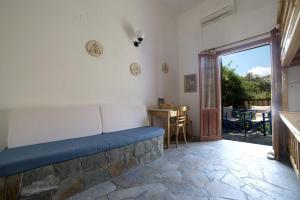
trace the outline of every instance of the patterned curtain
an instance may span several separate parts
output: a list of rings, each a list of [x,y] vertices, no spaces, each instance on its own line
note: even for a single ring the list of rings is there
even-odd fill
[[[212,50],[207,51],[203,52],[199,55],[200,57],[200,71],[202,90],[200,97],[201,99],[202,108],[216,108],[217,106],[217,84],[216,86],[217,80],[217,74],[216,70],[218,65],[216,52]]]

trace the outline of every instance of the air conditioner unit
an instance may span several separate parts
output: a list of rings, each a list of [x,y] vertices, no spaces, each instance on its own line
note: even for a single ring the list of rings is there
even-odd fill
[[[202,25],[205,25],[209,23],[220,19],[228,15],[232,14],[235,10],[235,5],[234,0],[231,0],[230,2],[223,7],[212,13],[202,19],[201,22]]]

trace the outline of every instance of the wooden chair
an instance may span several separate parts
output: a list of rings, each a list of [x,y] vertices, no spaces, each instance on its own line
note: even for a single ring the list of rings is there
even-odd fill
[[[172,123],[171,126],[175,127],[176,131],[175,130],[176,142],[176,149],[178,146],[178,137],[181,132],[183,135],[184,140],[187,145],[186,134],[186,128],[187,112],[188,106],[181,106],[177,108],[177,114],[176,121],[173,125]],[[182,130],[182,132],[179,131]]]
[[[192,121],[189,117],[187,114],[186,123],[186,132],[187,140],[188,138],[193,139],[193,134]]]

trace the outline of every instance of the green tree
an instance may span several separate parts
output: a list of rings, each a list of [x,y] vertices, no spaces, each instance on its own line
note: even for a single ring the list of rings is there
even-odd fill
[[[254,74],[253,73],[249,73],[244,77],[242,77],[242,81],[244,89],[247,91],[248,97],[248,98],[253,99],[270,99],[271,97],[271,88],[270,75],[262,77]]]
[[[235,107],[242,107],[244,100],[257,99],[271,99],[271,88],[270,75],[262,77],[258,75],[251,73],[246,74],[245,76],[241,76],[236,73],[235,69],[231,68],[232,61],[226,65],[222,65],[222,101],[224,106],[232,105]]]
[[[235,69],[230,68],[231,63],[227,64],[229,65],[223,65],[222,68],[222,101],[224,106],[228,106],[232,105],[236,107],[244,106],[243,105],[243,100],[247,98],[248,98],[247,94],[243,86],[242,79],[237,73],[236,75]]]

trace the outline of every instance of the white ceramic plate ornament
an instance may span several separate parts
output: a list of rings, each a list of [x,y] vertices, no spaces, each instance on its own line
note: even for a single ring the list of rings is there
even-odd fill
[[[139,64],[137,63],[132,63],[130,66],[130,71],[132,75],[136,76],[140,74],[141,74],[141,68]]]
[[[103,54],[103,49],[102,45],[97,41],[95,40],[91,40],[87,42],[86,45],[86,50],[91,56],[98,57]]]

